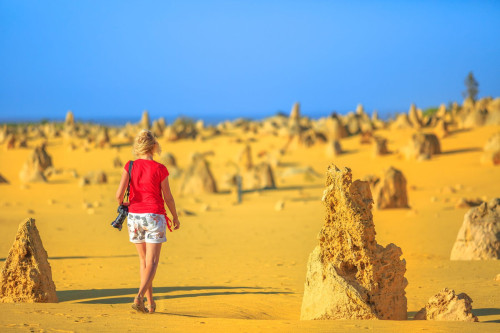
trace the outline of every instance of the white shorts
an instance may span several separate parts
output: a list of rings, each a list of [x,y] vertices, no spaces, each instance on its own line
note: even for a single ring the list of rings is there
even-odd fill
[[[127,221],[130,242],[135,243],[162,243],[167,241],[166,236],[166,221],[165,216],[161,214],[145,213],[129,213]]]

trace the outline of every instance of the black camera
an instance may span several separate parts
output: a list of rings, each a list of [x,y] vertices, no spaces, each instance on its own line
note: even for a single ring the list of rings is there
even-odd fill
[[[120,205],[117,210],[118,214],[117,218],[113,221],[111,222],[111,226],[118,229],[120,231],[121,231],[123,223],[128,214],[128,206],[122,205]]]

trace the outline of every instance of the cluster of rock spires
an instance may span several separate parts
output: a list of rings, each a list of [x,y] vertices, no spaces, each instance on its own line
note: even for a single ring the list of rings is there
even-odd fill
[[[309,258],[300,319],[384,319],[403,320],[407,318],[407,302],[404,290],[408,283],[404,275],[406,268],[405,260],[400,259],[402,252],[400,248],[393,244],[383,247],[376,242],[374,225],[371,211],[373,200],[368,182],[357,180],[353,182],[351,171],[347,168],[340,170],[332,164],[327,171],[326,186],[322,200],[326,210],[325,222],[319,234],[319,245],[314,249]]]
[[[48,261],[47,253],[44,248],[34,219],[29,218],[22,222],[19,226],[15,241],[10,250],[0,273],[0,302],[4,303],[21,302],[26,302],[30,303],[37,302],[58,302],[55,285],[52,279],[52,273],[50,265]]]
[[[113,138],[131,143],[139,130],[144,128],[151,129],[157,137],[171,141],[187,139],[202,140],[237,130],[262,135],[274,135],[283,137],[288,139],[283,151],[300,146],[309,147],[319,143],[326,144],[326,155],[333,158],[343,153],[341,141],[345,137],[359,134],[362,143],[373,144],[373,157],[382,156],[390,153],[387,144],[387,139],[374,134],[377,129],[387,129],[410,128],[417,131],[407,146],[400,150],[408,159],[426,160],[441,152],[440,140],[448,135],[450,127],[457,129],[464,129],[488,125],[500,125],[500,98],[493,99],[488,97],[475,101],[467,98],[460,107],[456,102],[447,108],[443,103],[435,113],[426,115],[412,103],[407,113],[400,114],[394,119],[382,121],[375,110],[370,118],[361,104],[354,111],[344,115],[333,114],[316,120],[301,116],[299,103],[294,104],[289,116],[280,114],[258,121],[253,121],[241,118],[231,121],[222,122],[215,126],[205,126],[204,121],[197,121],[184,117],[179,118],[170,124],[162,117],[151,121],[148,111],[144,111],[139,122],[134,124],[128,123],[122,127],[110,127],[76,122],[72,111],[68,111],[64,124],[51,123],[11,127],[4,126],[0,128],[0,143],[9,149],[28,147],[30,139],[62,137],[70,150],[81,148],[86,150],[109,147]],[[500,164],[500,149],[496,143],[487,147],[482,161],[487,164]]]

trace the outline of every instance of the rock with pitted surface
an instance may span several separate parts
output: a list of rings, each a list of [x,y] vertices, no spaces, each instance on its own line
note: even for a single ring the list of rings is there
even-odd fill
[[[52,166],[52,159],[50,155],[46,152],[46,148],[45,143],[36,147],[31,153],[22,168],[19,175],[21,181],[25,183],[30,182],[46,182],[47,180],[43,172],[48,168]]]
[[[500,259],[500,198],[494,198],[488,202],[484,202],[478,206],[471,209],[465,214],[463,224],[458,232],[457,237],[451,252],[450,260],[477,260]]]
[[[332,164],[327,171],[326,187],[322,201],[326,208],[325,222],[318,236],[319,243],[309,257],[301,314],[301,320],[326,319],[380,319],[403,320],[407,319],[407,303],[405,292],[407,281],[404,275],[406,268],[405,260],[400,258],[402,252],[400,248],[393,244],[383,247],[375,241],[375,231],[371,209],[373,200],[368,182],[357,180],[353,182],[350,168],[340,170]]]
[[[390,166],[384,173],[383,177],[377,184],[374,191],[375,201],[377,209],[402,208],[408,208],[407,182],[402,172]]]
[[[444,289],[429,299],[428,303],[418,312],[416,314],[414,318],[416,320],[426,320],[449,321],[461,321],[478,322],[478,318],[472,313],[472,299],[467,294],[463,293],[456,295],[454,290],[444,288]]]
[[[31,303],[38,302],[45,303],[49,302],[51,303],[58,302],[55,285],[52,279],[52,273],[47,254],[44,248],[34,219],[29,218],[22,222],[19,226],[15,241],[10,250],[4,264],[0,274],[0,302],[5,303],[13,303],[22,302]]]

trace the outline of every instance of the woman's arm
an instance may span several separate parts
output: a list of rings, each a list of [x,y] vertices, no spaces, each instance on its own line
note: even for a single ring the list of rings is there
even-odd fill
[[[177,213],[174,199],[172,195],[168,180],[168,177],[164,177],[166,178],[162,181],[161,186],[162,191],[164,200],[168,208],[172,214],[173,218],[174,229],[179,229],[180,225],[180,224]]]
[[[116,198],[119,204],[121,205],[123,202],[123,197],[128,184],[129,176],[127,171],[125,170],[123,170],[122,175],[118,189],[116,193]]]

